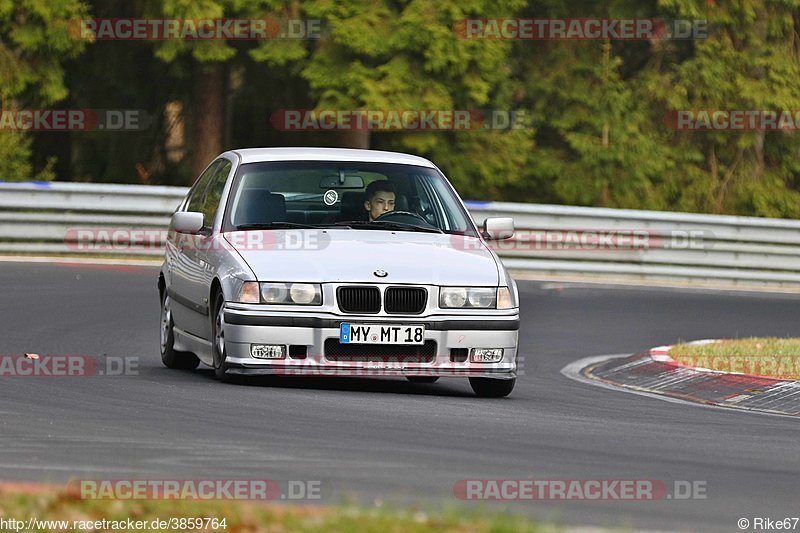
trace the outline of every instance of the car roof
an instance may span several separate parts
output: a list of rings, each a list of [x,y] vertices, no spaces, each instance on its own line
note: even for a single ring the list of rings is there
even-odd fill
[[[255,148],[239,149],[230,151],[240,156],[242,164],[258,162],[275,161],[332,161],[369,162],[403,164],[436,168],[432,162],[424,158],[412,155],[395,152],[372,150],[333,148],[287,147],[283,148]]]

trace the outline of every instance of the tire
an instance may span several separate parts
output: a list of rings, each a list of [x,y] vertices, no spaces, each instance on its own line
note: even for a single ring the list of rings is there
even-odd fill
[[[437,376],[407,376],[406,379],[412,383],[425,384],[431,384],[436,382],[440,378]]]
[[[223,310],[224,302],[224,297],[221,291],[218,291],[214,299],[213,313],[211,315],[211,321],[213,365],[215,376],[220,382],[233,382],[233,376],[227,374],[228,366],[225,360],[226,358],[224,334],[225,327]]]
[[[168,368],[172,369],[191,370],[197,368],[200,362],[199,358],[194,353],[178,351],[174,349],[174,324],[172,318],[170,306],[171,301],[165,290],[161,300],[160,348],[161,358],[164,365]]]
[[[475,394],[481,397],[492,398],[498,398],[508,396],[514,389],[516,378],[507,380],[488,378],[469,378],[470,384]]]

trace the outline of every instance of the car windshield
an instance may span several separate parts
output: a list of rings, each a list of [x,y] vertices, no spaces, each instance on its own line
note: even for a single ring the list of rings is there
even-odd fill
[[[254,229],[320,227],[419,231],[478,236],[468,214],[444,177],[436,169],[410,165],[382,163],[313,161],[309,162],[263,162],[240,165],[231,191],[223,227],[225,231]]]

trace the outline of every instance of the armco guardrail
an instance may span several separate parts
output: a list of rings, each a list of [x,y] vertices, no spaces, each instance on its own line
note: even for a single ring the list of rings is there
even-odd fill
[[[505,264],[513,270],[545,276],[616,276],[649,280],[707,281],[800,288],[800,221],[759,218],[496,202],[467,202],[471,214],[478,223],[491,216],[513,216],[518,231],[513,239],[492,243]],[[46,254],[53,253],[92,253],[159,256],[163,253],[163,241],[170,215],[188,190],[180,187],[61,183],[0,183],[0,253]]]
[[[779,286],[800,288],[800,221],[777,219],[565,206],[487,202],[467,202],[471,213],[478,223],[491,216],[512,216],[519,231],[511,244],[497,243],[498,252],[509,269],[561,275],[567,274],[635,277],[642,279],[686,280]],[[612,244],[606,247],[593,247],[593,243],[604,238]],[[626,242],[638,237],[638,245],[626,246]],[[601,235],[593,240],[592,235]]]
[[[189,189],[181,187],[45,182],[23,183],[0,183],[0,253],[9,254],[73,253],[143,255],[159,256],[163,254],[163,241],[171,215]]]

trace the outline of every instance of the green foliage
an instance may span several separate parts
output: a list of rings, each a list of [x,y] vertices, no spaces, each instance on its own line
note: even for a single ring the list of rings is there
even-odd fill
[[[156,48],[156,55],[159,59],[169,62],[174,61],[179,54],[188,51],[197,60],[203,62],[219,62],[228,60],[235,56],[236,50],[223,40],[190,40],[171,39],[160,42]],[[231,7],[231,1],[220,2],[215,0],[165,0],[159,3],[158,10],[152,15],[157,18],[200,19],[216,19],[230,16],[227,12]]]
[[[48,105],[66,98],[68,91],[64,84],[63,62],[79,54],[84,47],[84,43],[74,38],[70,31],[70,22],[86,16],[86,6],[78,0],[0,0],[0,103],[3,110],[13,110],[25,106]],[[36,173],[30,162],[32,147],[31,137],[23,132],[1,131],[0,136],[0,180],[13,181],[32,179],[46,180],[54,177],[52,169],[55,161],[49,157],[45,166]]]
[[[645,100],[634,85],[625,82],[620,75],[622,60],[613,54],[611,44],[606,42],[568,43],[552,51],[546,63],[537,65],[536,71],[531,74],[527,85],[539,128],[543,131],[539,141],[545,150],[531,152],[531,169],[548,179],[556,196],[574,204],[664,209],[668,207],[656,192],[662,180],[672,172],[666,132],[652,126]]]
[[[0,137],[0,181],[24,181],[28,180],[45,181],[52,181],[55,177],[53,170],[55,159],[50,157],[45,167],[35,173],[30,162],[32,141],[29,135],[16,132],[1,132]]]
[[[490,1],[461,2],[450,0],[431,2],[420,0],[412,1],[399,8],[393,3],[364,0],[347,3],[334,3],[327,0],[312,0],[304,3],[307,16],[326,20],[331,34],[321,40],[311,54],[302,71],[321,107],[389,109],[400,108],[425,109],[444,109],[486,106],[492,102],[493,92],[508,81],[510,42],[498,40],[470,40],[459,38],[453,27],[458,20],[467,18],[511,16],[525,4],[518,0],[505,2],[500,8]]]
[[[664,119],[673,110],[800,110],[800,0],[619,0],[562,2],[555,0],[403,0],[122,0],[116,8],[91,0],[93,16],[124,17],[322,19],[324,33],[320,39],[273,39],[261,41],[171,41],[93,44],[85,62],[72,61],[86,45],[69,37],[69,21],[88,15],[90,9],[77,0],[0,0],[0,93],[8,105],[48,105],[65,99],[88,108],[99,99],[106,107],[124,107],[129,100],[160,118],[168,100],[183,103],[188,137],[201,108],[191,98],[202,63],[224,63],[229,86],[229,146],[282,145],[336,145],[339,137],[329,132],[280,132],[268,126],[269,113],[280,108],[355,109],[492,109],[528,112],[527,126],[506,131],[372,132],[371,147],[416,153],[434,159],[467,198],[800,218],[800,132],[674,131]],[[709,38],[683,41],[523,41],[460,38],[453,25],[464,18],[622,18],[702,19],[709,21]],[[59,167],[60,178],[101,179],[129,174],[136,161],[164,160],[164,132],[151,132],[134,140],[71,137],[73,159]],[[60,142],[43,140],[32,145],[28,136],[5,133],[0,141],[1,177],[31,177],[31,153],[40,167],[53,169],[44,154]],[[152,182],[186,183],[188,163],[180,162],[165,166]],[[112,46],[136,48],[125,57],[132,63],[113,62]],[[80,65],[83,75],[65,78],[64,64]],[[129,73],[132,64],[144,74],[137,78]],[[166,128],[163,119],[156,119],[156,128]],[[154,78],[163,89],[151,87]]]
[[[724,3],[681,0],[661,0],[661,7],[679,17],[700,17],[713,21],[713,29],[708,39],[697,41],[691,56],[682,61],[665,62],[657,82],[661,85],[653,104],[679,109],[800,110],[800,86],[796,81],[800,75],[796,21],[799,15],[800,1],[747,1]],[[674,151],[694,151],[703,162],[677,166],[678,170],[694,176],[700,186],[687,187],[680,203],[693,211],[737,213],[777,217],[800,217],[800,191],[797,186],[798,166],[796,156],[800,150],[800,140],[797,133],[731,132],[713,133],[677,133]]]
[[[32,98],[43,104],[49,104],[66,98],[67,90],[63,83],[63,73],[62,63],[65,59],[74,57],[84,49],[84,43],[72,35],[70,23],[88,15],[86,6],[78,0],[0,0],[0,96],[5,100],[17,97],[30,90]]]
[[[468,2],[448,0],[433,2],[418,0],[405,3],[375,2],[368,0],[346,3],[317,0],[303,3],[307,16],[326,20],[330,31],[302,61],[301,75],[308,83],[319,109],[435,110],[488,108],[512,110],[516,102],[510,95],[517,82],[511,79],[510,55],[513,43],[501,40],[471,40],[460,38],[453,26],[464,18],[491,18],[512,16],[526,4],[518,0],[502,3],[479,0]],[[372,133],[372,147],[408,151],[429,157],[438,163],[468,198],[502,197],[505,187],[524,179],[522,173],[528,153],[533,149],[533,129],[501,131]]]

